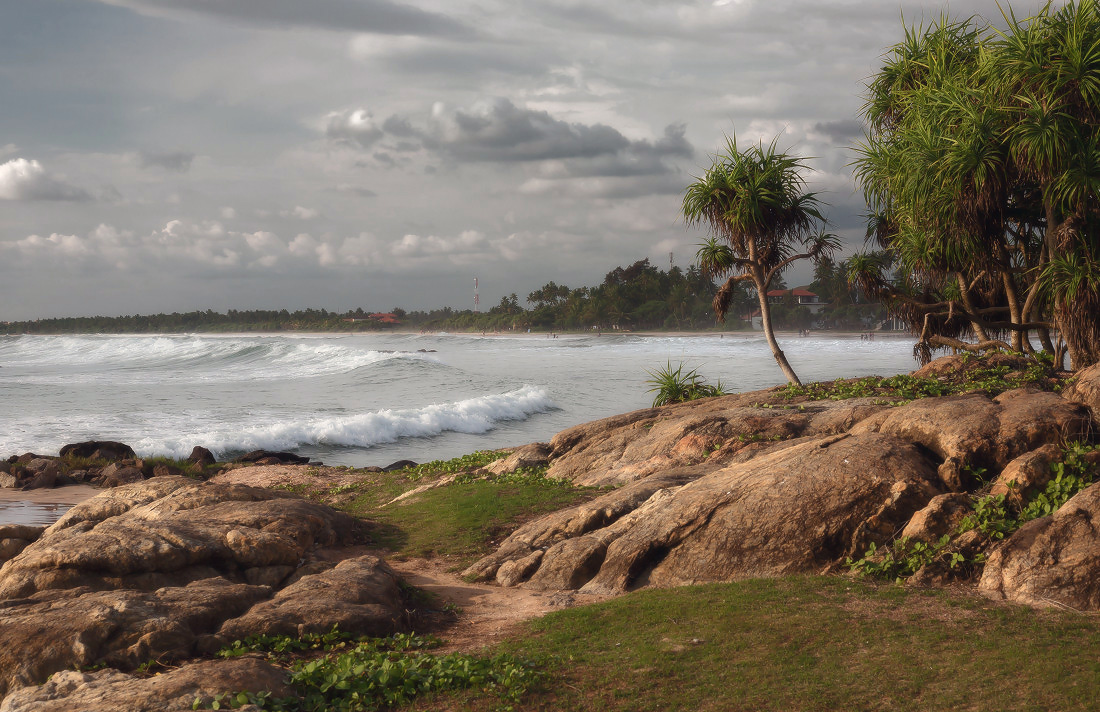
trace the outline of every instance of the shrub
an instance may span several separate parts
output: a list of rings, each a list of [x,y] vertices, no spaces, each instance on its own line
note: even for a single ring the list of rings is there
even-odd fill
[[[714,385],[708,385],[696,369],[683,373],[684,365],[682,361],[674,371],[670,362],[664,368],[654,371],[647,372],[652,377],[645,381],[653,387],[647,390],[656,393],[653,403],[653,407],[703,398],[724,395],[724,391],[720,381]]]

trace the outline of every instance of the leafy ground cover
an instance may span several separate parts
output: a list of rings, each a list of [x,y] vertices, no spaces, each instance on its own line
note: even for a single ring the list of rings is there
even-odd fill
[[[1060,611],[1044,611],[993,603],[967,593],[874,584],[845,578],[807,576],[638,592],[595,605],[564,610],[528,623],[528,635],[491,649],[545,664],[548,680],[525,695],[516,710],[1093,710],[1100,687],[1100,620],[1093,616]],[[468,692],[428,697],[408,707],[414,710],[498,710],[499,697]]]
[[[830,399],[834,400],[873,397],[892,403],[900,403],[921,398],[951,395],[982,390],[993,397],[1007,390],[1029,386],[1051,391],[1060,391],[1068,375],[1054,369],[1051,360],[1042,356],[1028,357],[1021,354],[996,353],[988,356],[965,354],[959,360],[958,367],[939,375],[923,377],[905,374],[888,377],[875,376],[809,383],[801,386],[790,385],[779,388],[779,393],[786,399],[793,402]]]

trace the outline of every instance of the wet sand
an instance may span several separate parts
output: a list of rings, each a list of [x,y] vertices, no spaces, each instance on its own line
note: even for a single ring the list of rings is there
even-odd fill
[[[0,524],[46,525],[51,524],[59,518],[71,507],[94,496],[104,490],[87,485],[71,485],[50,489],[40,489],[25,491],[13,489],[0,489]]]

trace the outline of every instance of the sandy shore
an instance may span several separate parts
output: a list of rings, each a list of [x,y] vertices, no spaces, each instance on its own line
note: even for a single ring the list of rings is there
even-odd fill
[[[47,489],[24,490],[0,488],[0,503],[27,502],[44,505],[49,504],[75,505],[88,499],[100,493],[102,489],[88,485],[68,485],[60,487]]]

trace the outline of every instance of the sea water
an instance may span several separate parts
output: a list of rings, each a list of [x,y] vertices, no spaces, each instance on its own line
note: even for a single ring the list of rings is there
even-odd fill
[[[650,406],[649,374],[669,364],[697,370],[710,384],[719,381],[729,393],[758,389],[785,382],[761,334],[650,336],[613,333],[551,336],[525,333],[481,336],[460,334],[278,335],[174,335],[0,336],[0,457],[29,452],[53,455],[66,443],[95,439],[127,442],[141,456],[187,457],[195,445],[205,446],[221,460],[255,449],[290,450],[333,465],[385,465],[402,458],[421,462],[458,456],[472,451],[546,440],[571,425]],[[865,375],[890,375],[915,369],[911,337],[876,335],[875,339],[827,334],[780,336],[781,345],[803,382]]]

